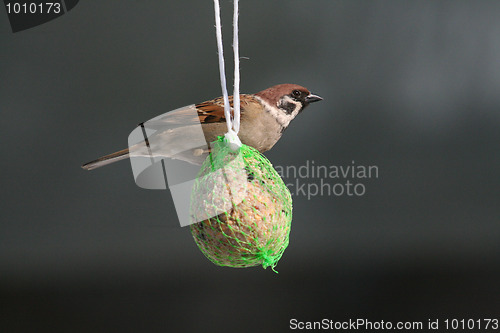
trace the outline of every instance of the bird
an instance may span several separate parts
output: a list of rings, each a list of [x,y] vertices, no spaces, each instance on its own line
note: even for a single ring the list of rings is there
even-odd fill
[[[82,169],[91,170],[132,157],[162,157],[180,160],[196,165],[201,165],[210,152],[210,143],[227,132],[227,126],[224,111],[224,100],[222,96],[199,104],[194,104],[171,111],[161,115],[139,125],[145,134],[145,128],[154,133],[143,137],[141,142],[131,145],[127,148],[83,164]],[[296,84],[278,84],[254,94],[240,94],[240,129],[238,136],[243,144],[253,147],[262,153],[271,149],[278,141],[294,119],[311,103],[323,100],[323,98],[310,92],[307,88]],[[233,115],[233,96],[229,96],[229,101]],[[204,144],[200,144],[200,132],[204,138]],[[193,139],[198,136],[198,140]]]

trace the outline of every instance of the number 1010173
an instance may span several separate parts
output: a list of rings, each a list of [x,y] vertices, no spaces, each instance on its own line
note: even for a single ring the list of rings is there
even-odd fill
[[[500,328],[498,319],[446,319],[444,321],[446,330],[497,330]]]
[[[61,3],[55,2],[36,3],[34,2],[25,2],[23,3],[14,2],[10,3],[6,3],[6,7],[8,14],[57,14],[61,13],[62,9],[61,7]]]

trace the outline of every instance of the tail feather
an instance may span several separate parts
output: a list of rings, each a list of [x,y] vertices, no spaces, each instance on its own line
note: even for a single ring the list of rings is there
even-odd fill
[[[82,166],[83,169],[88,170],[92,170],[112,163],[125,159],[129,157],[129,150],[128,148],[119,151],[99,158],[90,162],[86,163]]]

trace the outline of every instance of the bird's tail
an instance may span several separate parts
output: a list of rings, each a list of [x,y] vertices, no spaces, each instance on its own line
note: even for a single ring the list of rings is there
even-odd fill
[[[82,166],[83,169],[88,170],[92,170],[112,163],[125,159],[129,157],[129,150],[128,148],[119,151],[99,158],[90,162],[86,163]]]

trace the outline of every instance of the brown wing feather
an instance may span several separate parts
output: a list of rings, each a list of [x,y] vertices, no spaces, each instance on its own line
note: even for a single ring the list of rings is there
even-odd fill
[[[200,103],[195,105],[198,112],[198,116],[201,123],[209,123],[226,122],[224,111],[224,102],[223,97],[218,97],[218,98]],[[258,101],[249,95],[240,95],[241,107],[241,114],[243,115],[244,111],[244,107],[250,103],[254,103]],[[233,105],[233,96],[229,96],[229,103],[232,109]],[[233,110],[231,110],[231,116],[234,116]]]
[[[224,111],[224,102],[222,96],[213,100],[200,103],[195,106],[198,112],[198,116],[201,123],[207,123],[224,122],[226,121]],[[229,97],[230,106],[233,107],[233,96]]]

